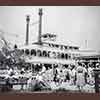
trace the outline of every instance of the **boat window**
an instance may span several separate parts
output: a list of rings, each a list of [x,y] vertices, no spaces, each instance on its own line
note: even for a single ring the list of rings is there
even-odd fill
[[[72,58],[76,57],[75,56],[75,54],[72,54]]]
[[[68,59],[68,54],[65,54],[65,59]]]
[[[36,50],[32,49],[31,51],[31,55],[37,56],[36,55]]]
[[[51,51],[48,51],[47,55],[48,53],[48,57],[50,57],[50,55]]]
[[[21,53],[24,54],[24,49],[23,50],[22,48]]]
[[[56,58],[56,53],[54,52],[52,52],[53,56],[53,58]]]
[[[38,56],[42,56],[42,54],[40,50],[37,50],[37,54]]]
[[[72,49],[71,45],[69,48],[70,49]]]
[[[51,43],[50,45],[49,43],[49,47],[52,47]]]
[[[45,51],[43,51],[43,57],[47,57],[48,55],[49,54]]]
[[[57,52],[57,57],[58,59],[62,57],[61,56],[59,52]]]
[[[52,47],[54,47],[54,44],[52,44]]]
[[[61,53],[61,58],[64,59],[65,57],[64,58],[64,53]]]
[[[68,54],[68,58],[71,59],[71,54]]]
[[[29,49],[26,49],[25,52],[26,55],[29,55]]]
[[[66,51],[67,50],[67,46],[65,46]]]
[[[74,47],[75,50],[78,50],[78,47]]]
[[[63,46],[61,44],[60,48],[63,49]]]
[[[56,45],[54,46],[58,48],[60,46]]]
[[[64,51],[65,50],[65,46],[63,46]]]

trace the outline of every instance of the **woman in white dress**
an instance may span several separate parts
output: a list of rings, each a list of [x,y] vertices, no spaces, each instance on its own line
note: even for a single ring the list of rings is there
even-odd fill
[[[85,69],[86,68],[81,65],[79,65],[76,70],[76,84],[80,91],[82,90],[83,86],[85,86],[86,82],[86,76],[87,70]]]

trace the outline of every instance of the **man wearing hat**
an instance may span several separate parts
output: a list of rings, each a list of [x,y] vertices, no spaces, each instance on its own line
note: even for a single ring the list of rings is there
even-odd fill
[[[100,69],[100,64],[98,63],[96,63],[96,69]]]

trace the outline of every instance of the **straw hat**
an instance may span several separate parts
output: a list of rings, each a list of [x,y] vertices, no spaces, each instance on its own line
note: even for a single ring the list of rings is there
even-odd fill
[[[100,64],[98,63],[97,62],[96,66],[99,66]]]

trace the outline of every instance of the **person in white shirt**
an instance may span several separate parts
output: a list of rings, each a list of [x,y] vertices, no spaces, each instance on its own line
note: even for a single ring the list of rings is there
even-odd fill
[[[69,84],[71,81],[71,73],[72,75],[71,70],[71,65],[68,65],[68,68],[65,70],[67,70],[66,79]]]
[[[95,84],[94,83],[94,71],[93,73],[94,68],[93,68],[92,64],[88,64],[88,83],[91,85]]]
[[[40,73],[44,73],[46,70],[46,68],[43,64],[42,69]]]
[[[86,83],[86,75],[87,71],[85,67],[81,66],[83,65],[81,64],[77,66],[76,71],[76,84],[80,91],[82,90]]]
[[[63,82],[66,82],[66,78],[67,72],[68,71],[66,67],[64,65],[63,67]]]
[[[32,78],[30,77],[27,82],[27,86],[28,90],[31,90],[32,86]]]
[[[74,85],[75,85],[75,81],[76,71],[76,66],[73,65],[73,67],[71,71],[71,84]]]
[[[62,69],[62,65],[60,64],[59,63],[57,68],[56,69],[57,75],[56,79],[57,78],[58,83],[59,83],[61,79]]]
[[[8,71],[8,75],[11,76],[14,74],[14,71],[11,67]]]

